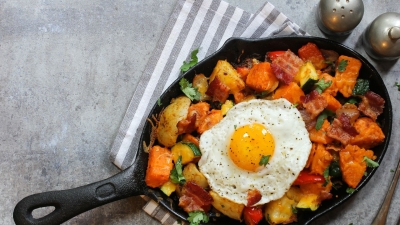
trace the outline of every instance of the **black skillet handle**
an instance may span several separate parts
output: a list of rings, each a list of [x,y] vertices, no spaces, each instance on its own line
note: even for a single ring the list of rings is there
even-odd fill
[[[133,166],[107,179],[84,186],[72,189],[59,191],[53,191],[36,194],[27,197],[21,200],[16,206],[13,214],[14,220],[17,225],[45,225],[60,224],[79,214],[102,205],[131,196],[145,194],[147,189],[144,182],[143,169],[135,167],[135,163]],[[51,207],[55,207],[55,210],[46,216],[39,218],[33,218],[32,213],[33,210],[44,207]]]

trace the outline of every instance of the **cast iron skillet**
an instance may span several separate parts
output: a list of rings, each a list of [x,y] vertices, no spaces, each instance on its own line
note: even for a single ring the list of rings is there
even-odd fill
[[[143,140],[148,144],[151,128],[150,122],[146,122],[141,137],[139,149],[135,149],[137,156],[133,165],[125,170],[108,179],[84,186],[68,190],[47,192],[32,195],[25,198],[16,205],[13,215],[16,225],[25,224],[46,225],[59,224],[81,213],[107,203],[131,196],[146,195],[157,201],[182,220],[186,220],[187,214],[177,206],[178,200],[177,196],[167,197],[159,190],[147,187],[144,180],[147,166],[148,156],[143,150]],[[196,73],[211,74],[216,62],[221,59],[231,62],[237,62],[250,56],[264,56],[267,51],[291,49],[295,54],[299,48],[308,42],[312,42],[321,48],[333,50],[341,54],[357,58],[362,61],[362,67],[359,76],[370,80],[370,89],[385,99],[385,106],[383,114],[379,116],[378,120],[386,137],[385,142],[373,149],[377,157],[377,161],[381,162],[389,143],[392,123],[392,108],[386,88],[379,74],[367,60],[355,51],[339,43],[326,39],[314,37],[305,37],[290,36],[260,39],[245,39],[233,38],[228,40],[220,50],[203,60],[183,75],[191,81]],[[342,204],[354,194],[345,193],[346,186],[338,190],[333,190],[333,196],[339,196],[323,202],[321,206],[315,212],[302,212],[298,214],[298,222],[292,224],[308,224],[319,216]],[[182,95],[177,79],[160,98],[162,105],[155,104],[148,117],[161,111],[164,106],[168,105],[172,98]],[[36,219],[32,217],[32,211],[37,208],[52,206],[56,209],[46,216]],[[218,217],[212,214],[209,224],[240,224],[239,222],[225,217]],[[371,177],[376,169],[368,168],[368,174],[363,179],[356,190],[361,189]],[[264,220],[259,224],[267,224]]]

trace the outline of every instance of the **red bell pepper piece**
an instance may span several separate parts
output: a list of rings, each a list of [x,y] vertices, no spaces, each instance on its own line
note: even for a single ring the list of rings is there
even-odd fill
[[[270,52],[267,52],[267,58],[271,61],[272,61],[278,57],[284,54],[286,51],[274,51]]]
[[[243,211],[243,217],[246,225],[256,225],[260,222],[263,217],[262,210],[260,207],[245,207]]]
[[[303,171],[305,170],[301,171],[299,175],[295,181],[294,181],[293,185],[309,184],[312,183],[324,182],[325,180],[325,178],[323,176],[314,174],[311,174],[307,171]]]

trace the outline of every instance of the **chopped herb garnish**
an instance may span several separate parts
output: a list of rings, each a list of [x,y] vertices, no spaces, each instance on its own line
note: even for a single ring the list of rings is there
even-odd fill
[[[324,61],[324,62],[329,65],[334,67],[335,66],[335,62],[333,61],[329,61],[328,60]]]
[[[366,172],[364,172],[364,176],[367,176],[369,174]]]
[[[351,194],[355,192],[355,189],[351,188],[347,188],[346,191],[346,193]]]
[[[198,48],[194,50],[191,53],[191,58],[190,62],[188,62],[184,61],[182,66],[180,68],[181,71],[184,72],[188,71],[189,69],[198,63],[198,59],[197,54],[199,50]]]
[[[296,206],[295,208],[292,204],[291,206],[292,212],[295,214],[297,214],[298,210],[297,212]]]
[[[183,176],[182,169],[182,156],[179,156],[179,157],[176,163],[175,164],[174,168],[172,169],[170,174],[170,178],[173,183],[180,184],[184,184],[186,181],[185,177]]]
[[[190,224],[191,225],[199,225],[200,223],[201,222],[208,223],[209,219],[209,218],[204,212],[200,211],[189,212],[188,222],[189,220]]]
[[[234,129],[236,130],[237,129],[237,125],[234,125]]]
[[[329,179],[329,166],[324,170],[323,175],[325,179],[325,181],[322,186],[324,186],[324,187],[328,184],[330,180]]]
[[[364,95],[369,89],[369,81],[365,79],[357,79],[357,80],[352,92],[352,95]]]
[[[395,171],[392,169],[389,171],[393,173]]]
[[[294,108],[295,108],[300,104],[296,103],[291,106]]]
[[[259,98],[263,98],[267,96],[268,94],[268,92],[266,91],[262,91],[264,92],[257,93],[255,96]]]
[[[157,101],[157,105],[160,106],[162,105],[161,100],[162,99],[158,99]]]
[[[201,94],[198,92],[197,88],[193,88],[191,83],[189,82],[184,78],[182,78],[179,83],[180,84],[180,88],[185,95],[191,100],[200,100],[200,98]]]
[[[379,164],[366,156],[365,155],[362,161],[363,162],[365,161],[368,167],[370,167],[374,168],[379,166]]]
[[[356,98],[349,98],[347,102],[345,103],[353,104],[357,104],[358,103],[358,99]]]
[[[394,87],[395,85],[398,89],[399,92],[400,90],[400,84],[397,82],[396,81]]]
[[[327,88],[331,86],[332,82],[333,81],[329,81],[325,82],[324,78],[320,79],[316,84],[316,88],[314,89],[320,94]]]
[[[339,62],[338,67],[339,68],[337,68],[339,72],[343,72],[345,71],[348,64],[348,60],[345,60],[343,59]]]
[[[259,163],[260,166],[266,166],[268,163],[271,155],[267,155],[265,156],[263,155]]]
[[[320,130],[321,129],[325,119],[329,117],[327,116],[332,116],[336,114],[329,110],[325,110],[318,116],[317,121],[315,126],[316,130]]]

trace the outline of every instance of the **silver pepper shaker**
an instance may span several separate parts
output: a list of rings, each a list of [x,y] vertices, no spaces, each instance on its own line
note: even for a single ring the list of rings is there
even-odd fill
[[[377,17],[366,29],[363,34],[363,45],[366,52],[371,58],[379,60],[394,60],[400,58],[400,14],[393,12],[387,12]]]
[[[316,18],[319,29],[323,32],[328,35],[344,36],[350,34],[355,27],[359,24],[362,19],[364,12],[364,5],[362,0],[321,0],[318,5]]]

